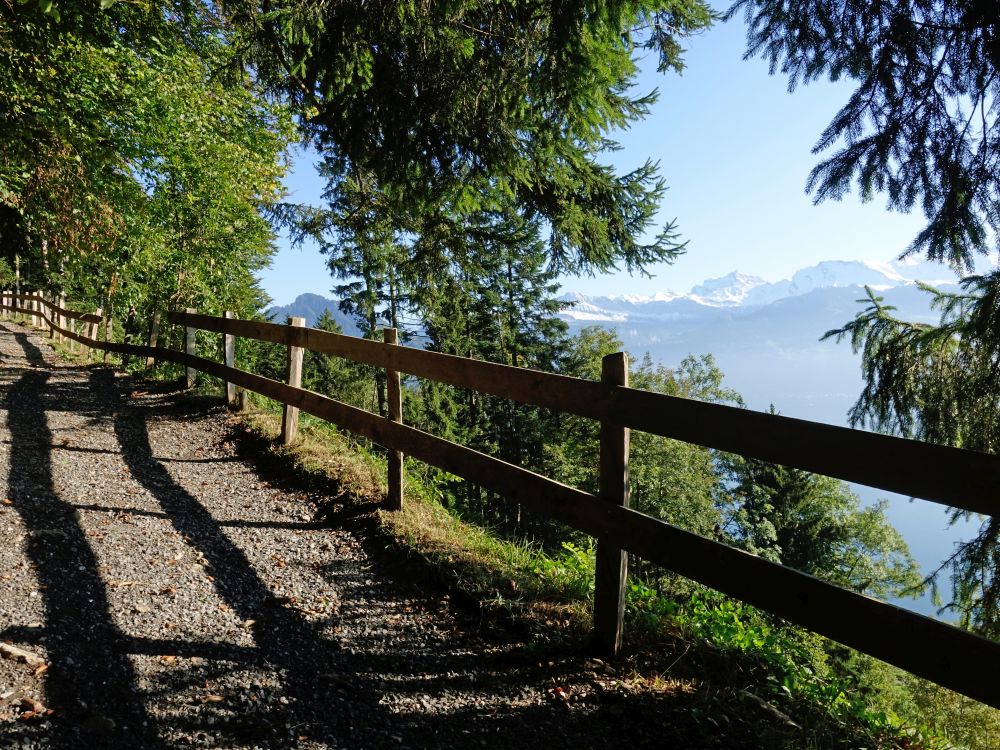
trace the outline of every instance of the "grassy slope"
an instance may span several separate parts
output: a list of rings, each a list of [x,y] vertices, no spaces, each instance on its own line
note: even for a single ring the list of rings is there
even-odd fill
[[[956,748],[938,731],[920,728],[921,709],[910,705],[908,721],[892,715],[885,706],[900,700],[899,682],[909,678],[893,668],[876,664],[864,695],[845,693],[844,686],[858,687],[825,669],[821,638],[775,625],[766,615],[703,590],[681,584],[670,597],[635,586],[630,590],[625,654],[615,666],[630,691],[649,695],[670,686],[698,692],[706,714],[730,715],[735,708],[743,721],[761,721],[769,733],[787,731],[777,746],[828,748],[855,747],[910,748]],[[297,443],[287,448],[276,443],[281,417],[266,408],[246,412],[242,422],[261,448],[303,472],[330,479],[357,503],[371,508],[378,522],[374,526],[409,567],[415,564],[485,618],[524,637],[533,648],[584,648],[589,627],[592,555],[572,545],[564,554],[551,556],[534,547],[499,539],[484,529],[457,518],[437,502],[434,490],[421,484],[410,466],[404,508],[399,514],[374,509],[384,495],[385,462],[323,422],[305,417]],[[930,688],[944,715],[952,716],[949,736],[976,750],[991,748],[1000,726],[1000,713],[939,688]]]

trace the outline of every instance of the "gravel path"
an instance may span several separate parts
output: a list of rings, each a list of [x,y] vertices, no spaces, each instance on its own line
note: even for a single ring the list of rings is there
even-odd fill
[[[692,690],[629,695],[609,667],[578,653],[537,653],[515,639],[480,634],[467,613],[453,611],[443,592],[420,593],[388,576],[365,552],[366,539],[354,528],[311,519],[315,505],[305,492],[262,477],[235,454],[232,423],[218,406],[197,408],[162,393],[144,393],[112,369],[71,367],[56,358],[41,337],[7,321],[0,331],[0,640],[44,659],[42,667],[0,658],[0,748],[181,747],[592,747],[597,746],[740,747],[733,734],[691,731]]]

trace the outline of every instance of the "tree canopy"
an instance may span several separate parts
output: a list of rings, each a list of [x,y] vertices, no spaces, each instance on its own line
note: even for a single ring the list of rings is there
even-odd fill
[[[1000,6],[994,2],[975,0],[739,0],[728,11],[730,17],[743,12],[749,25],[747,56],[761,55],[768,60],[772,71],[788,75],[790,89],[826,76],[833,80],[848,78],[858,82],[853,94],[820,136],[814,151],[834,153],[814,167],[807,185],[819,201],[843,196],[855,183],[864,201],[884,192],[891,209],[907,212],[919,206],[928,222],[907,250],[971,271],[975,254],[993,251],[1000,222],[1000,128],[998,107],[1000,88]]]
[[[285,148],[292,135],[291,120],[282,107],[265,102],[251,77],[232,64],[231,40],[212,4],[199,1],[101,4],[63,0],[59,2],[0,4],[0,224],[5,256],[18,255],[20,272],[31,287],[70,291],[70,298],[97,306],[167,305],[196,304],[203,309],[220,310],[222,305],[248,312],[259,307],[263,299],[253,275],[271,255],[272,230],[261,211],[280,197]]]
[[[361,176],[385,195],[384,206],[397,228],[422,236],[434,236],[443,223],[461,227],[465,215],[516,205],[527,221],[542,221],[547,231],[549,257],[556,266],[569,270],[607,270],[619,263],[636,270],[674,256],[681,249],[670,225],[651,240],[646,237],[664,189],[652,162],[618,175],[599,158],[615,146],[610,134],[644,115],[656,92],[636,95],[631,89],[637,72],[636,53],[645,46],[660,55],[660,69],[682,68],[680,40],[707,27],[714,16],[702,0],[636,0],[610,3],[468,0],[446,3],[321,3],[314,0],[285,0],[278,2],[224,4],[228,19],[239,32],[246,61],[273,92],[292,102],[304,130],[323,151],[333,181]]]
[[[1000,4],[975,0],[737,0],[727,15],[743,12],[749,24],[747,56],[763,55],[773,70],[788,75],[790,88],[824,77],[854,79],[858,86],[818,139],[815,152],[834,152],[814,168],[807,182],[817,201],[844,196],[855,184],[865,201],[884,193],[892,210],[908,211],[919,206],[927,222],[904,254],[921,253],[961,271],[971,271],[977,255],[999,252],[1000,211]],[[862,355],[865,388],[850,415],[852,422],[925,440],[998,453],[996,361],[1000,361],[1000,327],[996,326],[1000,273],[966,278],[961,294],[945,294],[929,289],[942,313],[938,326],[901,321],[871,290],[857,319],[826,335],[848,338]],[[986,519],[975,538],[961,545],[950,559],[955,595],[952,603],[968,625],[994,637],[1000,636],[998,562],[1000,558],[1000,531],[996,520]]]

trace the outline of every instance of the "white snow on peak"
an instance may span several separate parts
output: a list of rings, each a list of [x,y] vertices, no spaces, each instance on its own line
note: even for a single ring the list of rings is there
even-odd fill
[[[742,304],[747,295],[751,290],[767,283],[763,278],[748,275],[737,271],[733,271],[725,276],[708,280],[692,288],[688,296],[693,300],[702,304],[712,306],[732,306]]]
[[[920,280],[936,285],[957,282],[957,277],[947,267],[937,263],[906,261],[881,262],[828,260],[797,271],[791,278],[773,282],[737,271],[718,278],[709,279],[693,287],[686,295],[667,290],[648,296],[626,294],[601,297],[588,297],[579,293],[566,294],[561,299],[574,303],[560,314],[565,318],[583,321],[625,322],[631,317],[670,320],[689,317],[700,308],[758,308],[786,298],[804,295],[818,289],[869,286],[881,291],[900,286],[911,285]]]
[[[816,265],[797,271],[792,277],[788,297],[807,293],[819,288],[890,284],[895,285],[906,282],[906,279],[891,268],[880,268],[879,264],[856,261],[823,261]]]

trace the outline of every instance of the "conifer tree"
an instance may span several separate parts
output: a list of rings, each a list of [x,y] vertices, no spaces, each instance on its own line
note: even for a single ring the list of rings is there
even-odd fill
[[[821,136],[815,151],[835,150],[814,169],[807,184],[819,200],[843,197],[855,184],[864,200],[883,192],[891,210],[922,209],[927,223],[906,251],[950,264],[956,271],[972,271],[977,254],[997,254],[1000,225],[1000,63],[1000,4],[959,0],[737,0],[728,15],[744,11],[749,24],[747,56],[764,55],[773,70],[788,74],[791,87],[823,77],[853,79],[858,87]],[[997,437],[995,363],[1000,361],[1000,329],[995,318],[1000,289],[1000,274],[968,278],[965,293],[947,296],[930,290],[943,311],[940,325],[930,326],[900,320],[871,291],[856,319],[827,335],[850,337],[856,350],[862,351],[866,387],[851,413],[852,422],[935,442],[997,453],[1000,449]],[[975,539],[959,547],[943,567],[951,566],[957,608],[968,626],[1000,638],[1000,582],[996,576],[1000,559],[1000,530],[996,519],[986,519]]]
[[[735,456],[726,456],[722,461],[735,510],[735,538],[741,546],[758,555],[866,594],[878,596],[916,594],[921,590],[921,576],[904,540],[885,518],[885,502],[861,509],[858,499],[843,482],[807,472]]]
[[[850,414],[852,422],[918,439],[990,453],[1000,453],[1000,383],[998,325],[1000,279],[995,274],[966,279],[962,293],[945,293],[925,287],[942,313],[938,325],[909,322],[895,317],[893,308],[868,288],[867,307],[852,321],[826,334],[839,340],[848,336],[855,350],[861,352],[865,387]],[[976,536],[960,543],[927,580],[934,585],[938,574],[950,569],[953,597],[944,607],[957,612],[965,625],[998,639],[1000,632],[1000,518],[982,518]],[[974,521],[978,516],[960,509],[949,510],[951,521]]]
[[[389,204],[396,229],[431,235],[440,217],[456,218],[498,208],[495,196],[547,224],[549,260],[566,270],[609,269],[620,263],[633,270],[674,257],[681,249],[670,226],[650,240],[647,235],[664,189],[651,162],[623,175],[600,162],[601,153],[615,147],[608,134],[642,117],[656,94],[632,96],[637,50],[647,47],[659,55],[661,70],[682,68],[680,40],[709,26],[713,14],[702,0],[634,1],[605,4],[462,0],[458,3],[354,2],[322,3],[311,0],[270,0],[262,3],[223,3],[256,75],[297,110],[302,127],[327,157],[338,180],[357,174],[372,175]]]
[[[566,325],[555,315],[562,306],[556,298],[555,271],[548,265],[538,225],[511,209],[472,216],[461,236],[448,239],[449,254],[455,259],[446,272],[427,277],[416,293],[426,325],[429,349],[516,366],[552,371],[559,369],[566,339]],[[462,442],[516,464],[537,469],[551,420],[538,409],[497,398],[427,383],[423,390],[435,409],[424,413],[434,430],[444,430]],[[498,512],[510,525],[518,526],[521,511],[496,502],[490,512]],[[470,493],[479,498],[479,489],[472,488]]]

